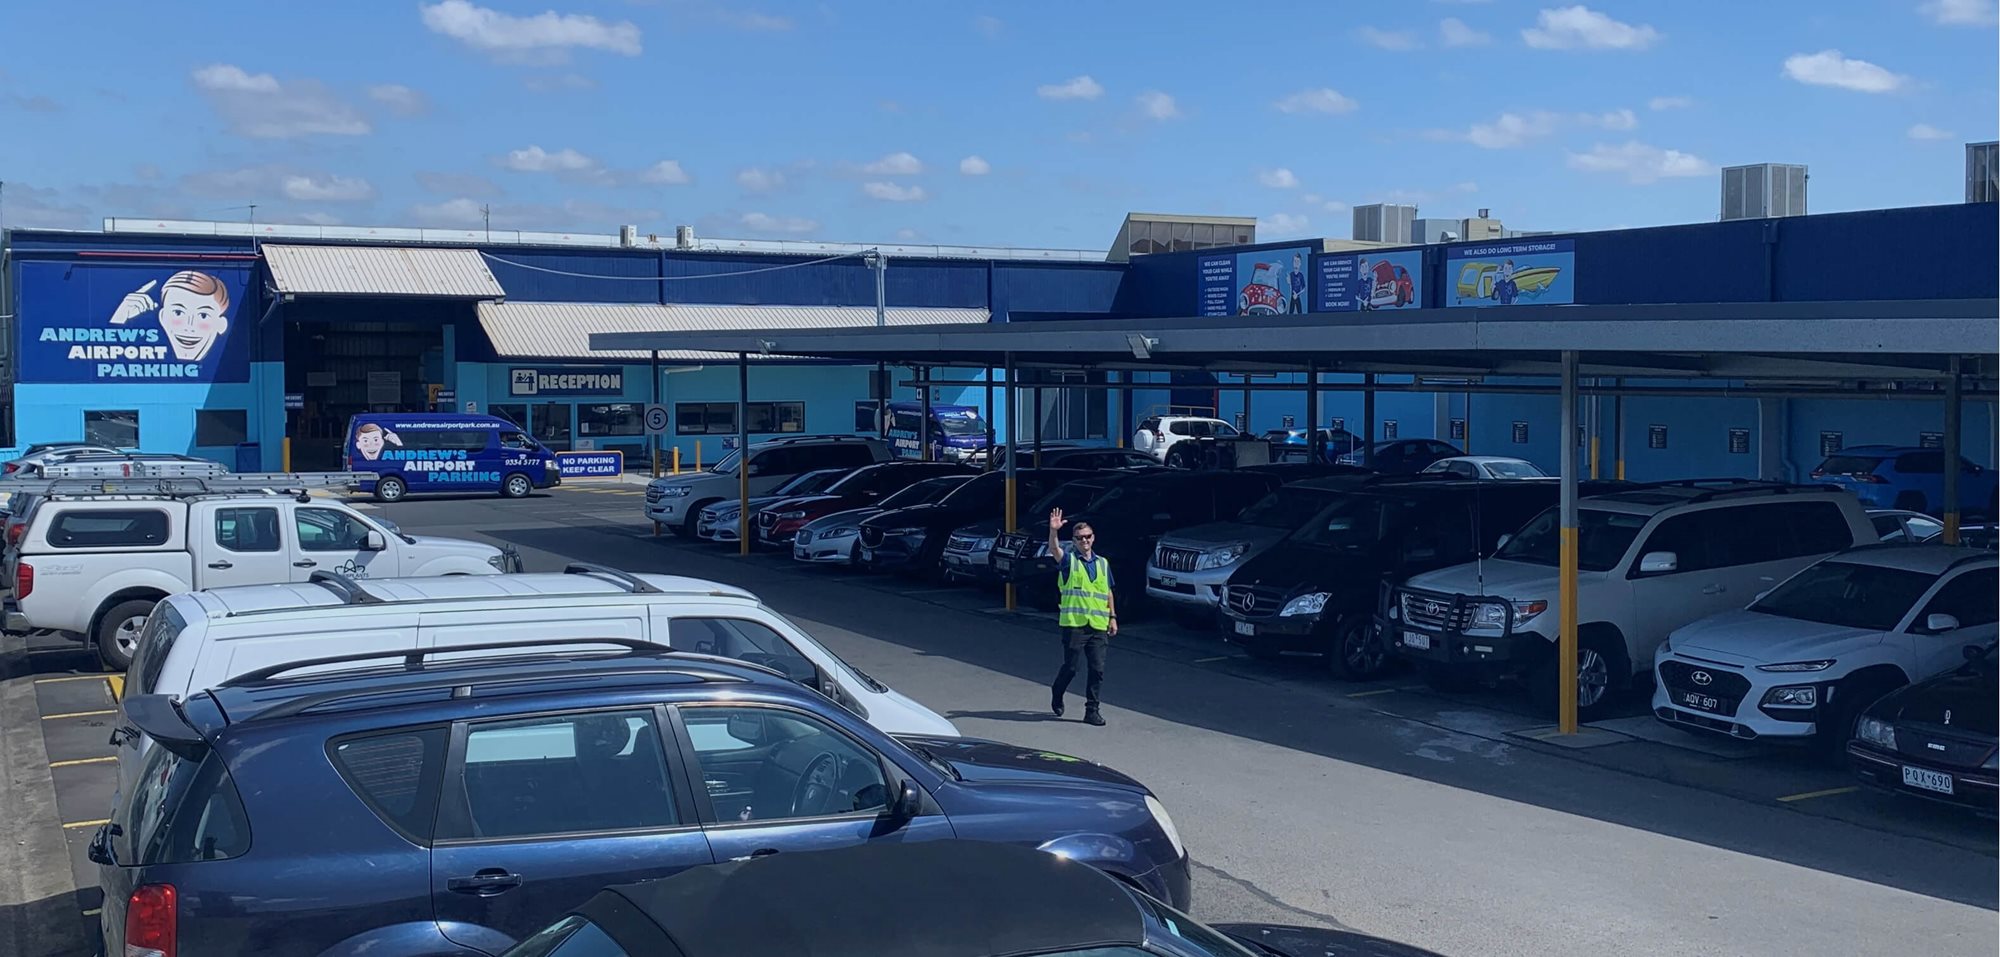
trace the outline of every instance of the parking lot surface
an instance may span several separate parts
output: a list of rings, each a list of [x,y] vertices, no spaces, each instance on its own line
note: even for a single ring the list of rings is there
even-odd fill
[[[557,570],[570,560],[715,579],[749,588],[853,663],[950,718],[966,733],[1079,755],[1125,771],[1150,786],[1170,809],[1194,856],[1197,917],[1340,925],[1458,955],[1883,953],[1920,942],[1926,955],[1993,954],[1996,844],[1992,821],[1858,789],[1844,768],[1771,747],[1697,738],[1658,725],[1639,702],[1573,740],[1552,737],[1548,721],[1505,687],[1463,696],[1434,693],[1406,674],[1368,685],[1337,682],[1312,658],[1264,664],[1241,656],[1217,637],[1158,622],[1131,622],[1114,641],[1106,687],[1106,729],[1048,715],[1046,684],[1058,661],[1053,616],[1005,611],[998,593],[796,566],[786,558],[652,535],[636,486],[582,484],[517,502],[481,496],[401,502],[381,509],[407,531],[483,539],[520,548],[531,571]],[[112,777],[107,738],[119,683],[90,673],[90,657],[57,639],[11,640],[0,695],[7,833],[2,836],[0,953],[89,954],[85,931],[96,903],[83,844],[108,811]]]

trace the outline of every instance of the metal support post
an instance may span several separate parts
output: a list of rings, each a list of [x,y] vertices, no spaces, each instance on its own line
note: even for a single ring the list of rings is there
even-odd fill
[[[1574,448],[1577,410],[1576,377],[1578,354],[1567,350],[1561,356],[1561,445],[1563,449],[1560,483],[1559,618],[1559,637],[1556,663],[1559,701],[1558,730],[1560,734],[1575,734],[1578,729],[1578,643],[1577,590],[1578,559],[1577,462]]]
[[[1625,480],[1625,459],[1626,441],[1623,396],[1613,395],[1613,451],[1615,463],[1614,479],[1621,481]],[[1622,380],[1614,380],[1614,387],[1622,384]]]
[[[917,378],[924,384],[918,386],[920,394],[919,455],[920,461],[930,462],[933,458],[931,444],[932,388],[928,383],[930,370],[926,367],[916,367],[913,371],[917,374]]]
[[[1043,425],[1043,389],[1038,385],[1031,389],[1032,400],[1034,409],[1032,428],[1033,456],[1033,466],[1036,470],[1042,467]]]
[[[993,472],[993,371],[990,366],[986,371],[986,466],[979,471],[986,472]]]
[[[1009,412],[1006,424],[1004,498],[1004,512],[1003,531],[1012,532],[1018,525],[1017,502],[1018,415],[1020,406],[1016,386],[1016,373],[1011,353],[1004,355],[1006,393]],[[1016,587],[1010,582],[1005,585],[1005,608],[1010,611],[1016,608]]]
[[[1320,428],[1320,401],[1319,378],[1316,361],[1309,361],[1306,376],[1306,416],[1308,456],[1309,462],[1318,463],[1323,460],[1324,451]]]
[[[750,454],[747,411],[748,395],[748,362],[747,353],[739,353],[739,390],[737,443],[739,486],[739,556],[747,556],[750,552],[750,514],[748,510]]]
[[[1251,374],[1246,372],[1242,374],[1243,383],[1245,387],[1242,392],[1243,425],[1242,431],[1246,433],[1254,433],[1254,427],[1252,417],[1252,398],[1253,392],[1248,387],[1251,383]]]
[[[1127,439],[1133,432],[1132,400],[1133,392],[1130,385],[1137,373],[1133,371],[1116,372],[1121,387],[1119,393],[1119,413],[1115,420],[1118,424],[1115,447],[1123,448]]]
[[[1366,373],[1364,377],[1364,423],[1363,446],[1360,464],[1365,467],[1373,467],[1373,448],[1376,438],[1376,393],[1375,389],[1376,377],[1375,373]]]
[[[657,405],[661,403],[662,395],[662,374],[660,368],[660,352],[654,349],[651,354],[651,391],[653,404]],[[661,466],[663,436],[656,435],[648,437],[651,448],[652,475],[655,479],[662,475]]]
[[[1594,396],[1589,399],[1586,409],[1587,418],[1589,479],[1596,480],[1600,478],[1600,442],[1602,419],[1601,396]],[[1595,379],[1592,384],[1597,384]]]
[[[1953,355],[1949,359],[1944,418],[1943,454],[1944,542],[1950,545],[1958,545],[1962,506],[1961,497],[1961,422],[1962,406],[1961,357]]]

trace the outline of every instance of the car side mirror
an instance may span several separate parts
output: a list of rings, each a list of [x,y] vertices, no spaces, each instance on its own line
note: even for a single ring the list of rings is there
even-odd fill
[[[1943,613],[1932,613],[1926,617],[1924,625],[1925,631],[1934,634],[1941,634],[1959,629],[1961,623],[1955,616]]]
[[[759,716],[739,714],[733,714],[728,718],[726,729],[729,736],[752,746],[764,744],[765,724]]]
[[[1504,548],[1514,537],[1510,534],[1502,534],[1497,540],[1494,549],[1496,552]]]
[[[1639,570],[1640,574],[1663,574],[1678,571],[1678,554],[1670,551],[1648,552],[1641,559]]]
[[[386,537],[379,531],[371,530],[367,532],[364,544],[365,549],[371,551],[382,551],[387,549]]]
[[[895,799],[887,808],[887,817],[896,824],[906,823],[916,818],[922,811],[922,793],[914,781],[902,780]]]

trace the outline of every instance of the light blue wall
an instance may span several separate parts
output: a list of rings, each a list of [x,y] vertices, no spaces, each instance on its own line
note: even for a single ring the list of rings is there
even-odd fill
[[[236,470],[239,451],[233,446],[196,446],[196,409],[240,409],[246,412],[246,441],[258,445],[254,468],[276,470],[281,466],[281,444],[284,433],[282,363],[258,362],[250,364],[250,381],[244,383],[111,385],[18,383],[15,387],[17,443],[23,447],[40,442],[73,441],[83,437],[85,411],[138,411],[140,448],[145,451],[187,454],[210,458]]]

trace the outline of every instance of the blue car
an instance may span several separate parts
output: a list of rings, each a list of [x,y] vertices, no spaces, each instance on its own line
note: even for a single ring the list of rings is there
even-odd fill
[[[1189,904],[1190,863],[1166,811],[1141,784],[1111,769],[1078,758],[985,740],[892,738],[811,688],[757,666],[610,638],[554,648],[539,641],[472,646],[504,657],[431,659],[429,650],[308,660],[254,671],[178,702],[158,695],[128,698],[127,717],[154,742],[139,779],[89,845],[103,891],[101,954],[255,954],[274,957],[362,953],[382,957],[498,954],[612,884],[663,878],[691,868],[794,851],[957,838],[1038,847],[1090,865],[1179,908]]]
[[[1944,454],[1942,449],[1904,446],[1868,445],[1848,447],[1826,458],[1811,474],[1815,480],[1852,491],[1864,504],[1872,508],[1912,510],[1932,514],[1943,514]],[[1996,515],[1996,471],[1960,458],[1959,502],[1962,512]]]
[[[1345,429],[1323,428],[1319,430],[1323,456],[1327,463],[1333,463],[1340,457],[1354,451],[1361,443],[1361,438]],[[1260,435],[1264,440],[1280,446],[1307,448],[1310,444],[1309,430],[1301,428],[1267,430]]]

